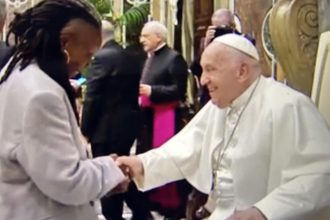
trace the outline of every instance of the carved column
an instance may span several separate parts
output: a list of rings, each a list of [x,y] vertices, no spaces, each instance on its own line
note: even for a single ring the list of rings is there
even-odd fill
[[[319,32],[320,34],[326,31],[330,31],[330,15],[329,10],[330,12],[330,0],[318,0],[319,6]]]
[[[310,96],[312,88],[314,75],[314,69],[316,60],[316,56],[318,44],[318,35],[319,31],[318,26],[318,0],[281,0],[275,6],[270,18],[270,31],[273,44],[276,55],[283,68],[288,84],[292,87]]]

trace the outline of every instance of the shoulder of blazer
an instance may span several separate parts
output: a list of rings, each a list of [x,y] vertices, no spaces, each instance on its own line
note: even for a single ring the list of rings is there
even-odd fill
[[[13,79],[12,85],[16,88],[19,88],[25,91],[26,95],[31,95],[35,93],[49,92],[57,94],[61,97],[62,97],[66,94],[63,88],[46,74],[42,71],[36,63],[30,63],[26,68],[21,71],[17,68],[13,71],[12,75],[16,75]]]
[[[105,47],[101,49],[95,54],[95,58],[98,59],[105,64],[108,64],[111,60],[113,64],[115,62],[123,56],[123,48],[119,47],[121,46],[114,46],[116,45],[109,47]]]

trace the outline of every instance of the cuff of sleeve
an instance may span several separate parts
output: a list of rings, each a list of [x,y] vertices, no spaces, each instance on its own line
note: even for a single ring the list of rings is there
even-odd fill
[[[143,171],[141,175],[137,176],[134,178],[134,182],[135,182],[138,189],[138,190],[142,191],[146,191],[145,188],[145,169],[146,165],[145,163],[144,154],[136,156],[141,160],[142,164],[142,169]]]
[[[274,216],[274,206],[275,204],[268,203],[268,202],[261,201],[259,202],[252,207],[254,207],[259,210],[264,217],[268,220],[269,219],[275,219]]]
[[[102,170],[102,177],[103,187],[101,187],[101,190],[99,194],[96,199],[100,199],[101,198],[107,193],[117,186],[119,184],[125,180],[125,176],[119,168],[111,157],[107,156],[103,157],[100,157],[93,159],[95,163],[99,164],[101,166]]]
[[[153,86],[150,85],[150,97],[153,93]]]

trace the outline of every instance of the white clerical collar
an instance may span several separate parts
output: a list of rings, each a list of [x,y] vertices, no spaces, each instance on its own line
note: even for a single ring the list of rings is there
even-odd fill
[[[155,52],[159,51],[161,49],[166,46],[166,43],[162,43],[161,45],[156,48],[156,49],[151,51],[148,53],[148,57],[151,57],[155,55]]]
[[[163,48],[166,44],[165,42],[163,43],[154,50],[150,52],[154,53],[159,50]]]
[[[254,82],[237,98],[234,100],[230,106],[230,108],[235,108],[243,106],[248,100],[255,87],[259,80],[259,78],[260,77],[256,78]]]

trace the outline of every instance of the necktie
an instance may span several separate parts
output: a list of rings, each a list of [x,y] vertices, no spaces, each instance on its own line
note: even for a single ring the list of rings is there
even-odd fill
[[[140,80],[142,84],[146,82],[146,78],[148,75],[148,74],[150,71],[151,66],[153,58],[154,58],[154,55],[150,53],[148,58],[145,63],[142,73],[141,80]]]

